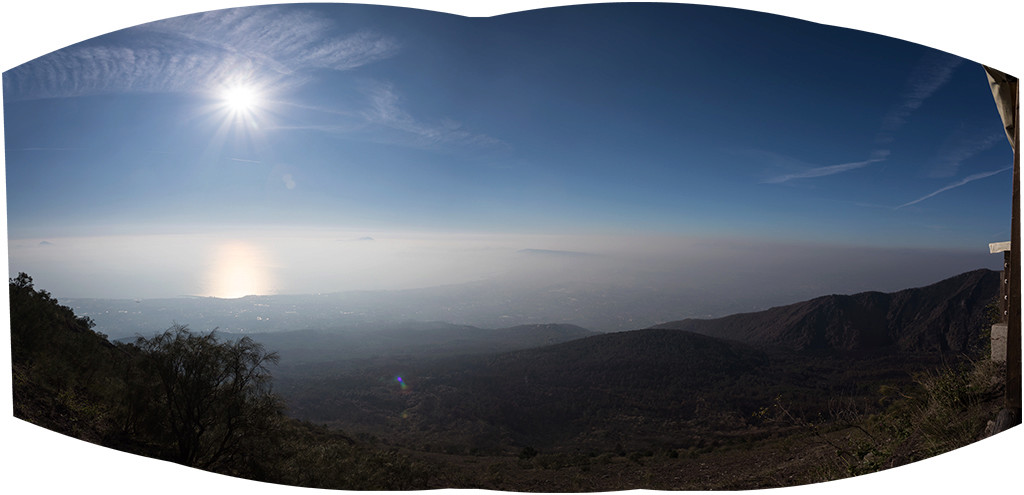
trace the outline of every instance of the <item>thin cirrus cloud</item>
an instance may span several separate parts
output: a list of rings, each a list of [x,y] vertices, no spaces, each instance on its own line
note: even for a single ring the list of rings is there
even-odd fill
[[[995,145],[1006,138],[1002,132],[982,138],[966,138],[960,137],[940,147],[937,153],[936,165],[928,172],[929,177],[936,178],[945,178],[955,175],[963,162],[986,150],[990,149]]]
[[[911,114],[922,106],[926,100],[934,94],[949,81],[957,67],[962,64],[963,59],[952,55],[941,53],[936,53],[925,57],[912,71],[908,79],[900,103],[891,108],[883,119],[880,129],[876,137],[876,144],[887,144],[893,141],[898,130],[904,126]]]
[[[56,52],[14,69],[4,79],[5,97],[13,100],[60,97],[70,97],[97,94],[127,92],[188,92],[206,89],[215,81],[222,81],[242,73],[251,74],[256,69],[252,61],[235,54],[193,49],[172,55],[160,48],[141,46],[134,47],[110,46],[80,46]]]
[[[239,53],[276,71],[286,73],[312,67],[339,70],[349,70],[393,55],[398,49],[397,43],[389,37],[364,31],[342,36],[335,35],[332,23],[310,12],[273,9],[268,10],[232,9],[232,10],[208,12],[161,21],[148,25],[149,29],[176,34],[199,43]]]
[[[285,125],[271,125],[267,129],[287,131],[310,131],[349,136],[360,135],[364,138],[379,142],[404,146],[424,148],[452,145],[463,148],[492,149],[507,148],[505,142],[487,135],[470,131],[457,121],[446,118],[431,122],[414,117],[402,106],[402,96],[392,83],[384,81],[367,82],[359,92],[361,104],[356,109],[339,109],[287,103],[293,111],[303,112],[305,119],[298,123],[292,122]]]
[[[262,163],[261,161],[257,160],[246,159],[240,158],[231,158],[231,161],[233,161],[245,163],[249,163],[258,164]]]
[[[400,104],[400,96],[391,84],[381,82],[367,92],[369,106],[361,115],[366,123],[395,131],[403,135],[400,139],[413,145],[427,147],[442,144],[454,144],[467,147],[498,148],[505,146],[503,141],[483,134],[468,131],[459,123],[450,119],[444,119],[438,122],[430,123],[416,119],[403,109]]]
[[[971,175],[937,190],[931,193],[909,202],[898,206],[894,209],[899,209],[919,203],[942,193],[956,188],[977,180],[983,179],[1006,171],[1011,169],[1013,167],[1007,167],[997,170],[979,173]]]
[[[4,99],[17,100],[119,93],[194,93],[211,91],[233,81],[243,81],[267,87],[283,88],[307,83],[310,69],[348,71],[396,55],[400,44],[390,36],[368,31],[341,34],[331,22],[308,11],[240,8],[201,13],[144,24],[94,44],[85,43],[51,53],[4,74]],[[372,138],[400,145],[423,147],[450,145],[491,149],[504,146],[503,141],[465,129],[460,122],[449,119],[429,122],[413,117],[400,106],[398,93],[389,82],[377,82],[365,93],[364,109],[337,109],[280,101],[294,112],[304,112],[303,119],[267,128],[282,130],[307,130],[348,135],[373,129]]]
[[[764,183],[771,183],[773,184],[782,183],[797,179],[803,179],[821,177],[833,175],[865,167],[866,166],[884,160],[884,156],[878,156],[867,160],[813,168],[800,172],[782,175],[765,180]]]
[[[398,49],[397,43],[389,37],[369,32],[335,34],[331,24],[306,12],[276,10],[234,9],[203,13],[160,21],[140,26],[120,33],[131,40],[130,44],[111,40],[124,38],[107,38],[100,44],[85,43],[57,51],[13,69],[3,77],[5,97],[14,100],[124,92],[194,92],[206,91],[240,78],[285,85],[302,83],[300,72],[307,69],[350,70],[393,55]]]
[[[884,117],[875,138],[875,149],[868,160],[811,168],[799,172],[776,176],[763,182],[768,183],[784,183],[792,180],[824,177],[862,168],[874,163],[884,161],[890,153],[888,145],[893,142],[898,131],[904,126],[911,115],[929,98],[948,82],[956,69],[963,62],[961,58],[946,54],[928,55],[913,69],[906,83],[900,102],[892,107]],[[959,149],[960,153],[949,157],[945,167],[954,171],[948,174],[953,175],[960,162],[991,146],[987,139],[979,148],[964,147]]]

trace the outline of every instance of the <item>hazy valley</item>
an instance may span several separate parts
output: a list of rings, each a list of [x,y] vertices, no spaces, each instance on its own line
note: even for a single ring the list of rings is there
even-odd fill
[[[987,379],[999,370],[985,362],[987,326],[999,288],[999,272],[976,270],[924,287],[894,292],[825,296],[789,305],[712,319],[691,319],[606,334],[570,324],[534,324],[489,328],[440,322],[365,322],[334,328],[325,326],[282,332],[245,332],[258,344],[281,359],[267,369],[288,421],[302,421],[267,434],[300,450],[306,441],[331,446],[334,458],[301,461],[350,463],[356,471],[312,480],[287,474],[300,454],[267,454],[259,471],[209,469],[306,486],[392,488],[476,487],[522,491],[583,491],[632,488],[691,489],[784,486],[844,477],[912,462],[981,438],[1000,406],[1000,382]],[[16,364],[18,417],[108,446],[174,460],[158,438],[139,439],[119,426],[80,418],[89,383],[79,381],[74,404],[65,395],[50,399],[31,377],[34,364]],[[952,433],[946,418],[927,418],[935,381],[960,386],[964,402]],[[222,312],[239,307],[274,308],[288,299],[282,296],[236,300],[186,300],[182,303],[222,304]],[[374,464],[385,458],[404,467],[392,478],[379,478]],[[96,352],[136,352],[130,339],[111,345],[102,337]],[[241,334],[219,333],[226,343],[242,338]],[[298,300],[282,314],[301,314]],[[651,477],[654,472],[671,472],[673,477]],[[707,465],[731,466],[709,473]],[[165,307],[158,315],[171,315],[174,307]],[[271,322],[281,314],[266,311]]]
[[[227,333],[260,333],[292,330],[331,329],[335,330],[385,327],[406,322],[442,322],[486,328],[499,328],[527,324],[567,323],[602,332],[641,328],[671,319],[680,314],[703,315],[725,315],[732,308],[751,307],[752,301],[723,301],[698,294],[661,292],[654,288],[647,289],[611,284],[576,284],[526,285],[485,281],[456,285],[396,291],[355,291],[314,295],[284,295],[250,296],[234,299],[204,297],[128,300],[98,299],[69,299],[65,301],[78,313],[94,319],[99,329],[114,338],[132,337],[137,333],[152,333],[164,330],[175,320],[203,330],[216,328]]]

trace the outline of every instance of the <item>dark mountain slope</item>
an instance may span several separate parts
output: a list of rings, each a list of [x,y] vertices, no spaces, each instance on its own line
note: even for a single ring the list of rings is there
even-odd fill
[[[352,433],[383,438],[388,442],[425,450],[440,449],[447,453],[508,452],[513,448],[606,450],[618,444],[630,449],[656,445],[671,449],[738,442],[743,432],[759,425],[758,413],[782,398],[791,414],[815,419],[831,413],[837,396],[862,405],[866,410],[877,406],[879,386],[909,387],[913,373],[934,368],[942,359],[938,355],[894,353],[891,348],[835,355],[801,353],[783,349],[763,349],[739,342],[672,329],[647,329],[593,336],[565,343],[498,354],[459,355],[436,359],[412,359],[396,356],[363,361],[360,367],[324,362],[293,369],[279,382],[291,415],[301,419],[341,426]]]
[[[478,367],[474,374],[460,371],[448,376],[454,383],[464,383],[478,397],[492,396],[499,403],[511,398],[514,404],[502,404],[504,423],[524,433],[547,427],[556,429],[586,425],[579,419],[619,421],[628,416],[679,420],[694,418],[717,391],[733,388],[747,390],[760,380],[760,373],[769,362],[766,354],[746,345],[687,332],[659,330],[638,330],[597,336],[557,345],[494,356]],[[727,406],[754,407],[755,403],[739,404],[734,402]],[[487,393],[499,385],[502,394]]]
[[[903,351],[920,352],[948,351],[967,352],[987,323],[987,306],[997,299],[999,288],[999,272],[983,269],[961,274],[926,287],[902,290],[894,293],[867,292],[853,295],[831,295],[759,312],[739,314],[711,320],[688,319],[661,324],[653,328],[684,330],[748,343],[769,345],[798,350],[867,350],[893,346]]]
[[[669,392],[676,387],[688,389],[701,386],[717,375],[737,375],[750,372],[767,361],[764,353],[746,345],[688,332],[651,329],[600,335],[565,343],[499,355],[488,359],[486,368],[511,376],[522,375],[524,383],[539,386],[556,386],[563,384],[576,388],[581,384],[592,389],[621,385],[635,387],[641,384],[649,385],[660,393]]]
[[[601,334],[572,324],[527,324],[490,331],[489,339],[497,344],[506,346],[510,349],[520,349],[561,343]]]
[[[304,419],[347,426],[348,430],[391,434],[405,442],[447,443],[476,446],[485,450],[511,444],[552,445],[600,430],[606,432],[596,441],[608,443],[608,434],[624,442],[638,440],[639,431],[655,437],[667,428],[678,431],[680,423],[713,421],[717,410],[739,418],[771,402],[773,388],[765,371],[770,361],[764,352],[740,343],[680,331],[655,329],[603,334],[554,345],[492,355],[466,355],[434,360],[378,360],[374,366],[352,369],[326,363],[303,370],[306,376],[318,376],[313,382],[286,377],[281,388],[292,414]]]
[[[9,283],[11,331],[13,412],[15,417],[60,433],[103,445],[119,445],[118,422],[108,418],[117,417],[124,393],[124,369],[130,358],[123,349],[117,348],[102,335],[92,330],[93,324],[90,319],[79,317],[69,308],[62,305],[46,291],[34,289],[31,277],[23,273]]]

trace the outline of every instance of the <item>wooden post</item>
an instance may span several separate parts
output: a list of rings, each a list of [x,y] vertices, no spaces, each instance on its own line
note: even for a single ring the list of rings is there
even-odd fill
[[[1000,299],[999,303],[1000,317],[1000,323],[1007,323],[1008,321],[1009,308],[1008,303],[1010,291],[1010,280],[1011,252],[1008,250],[1003,252],[1004,256],[1004,261],[1003,268],[1000,279]]]
[[[1007,343],[1009,308],[1011,253],[1011,242],[989,243],[990,254],[1003,254],[1004,263],[1000,272],[1000,286],[997,305],[999,313],[999,318],[997,322],[993,322],[990,328],[990,358],[993,362],[1006,363],[1008,347]]]
[[[1015,425],[1021,423],[1021,290],[1020,282],[1021,266],[1020,207],[1020,131],[1019,108],[1019,79],[989,67],[984,67],[997,109],[1013,151],[1012,203],[1011,208],[1011,238],[1008,265],[1005,269],[1006,278],[1009,282],[1007,303],[1007,373],[1006,378],[1005,411],[1012,417],[1008,420]]]
[[[1009,290],[1007,322],[1008,326],[1007,345],[1007,363],[1006,408],[1015,412],[1016,423],[1020,425],[1022,404],[1021,397],[1021,289],[1020,279],[1021,271],[1020,202],[1020,132],[1019,109],[1019,83],[1014,79],[1013,98],[1014,128],[1013,147],[1014,153],[1011,222],[1011,246],[1008,278],[1010,282]]]
[[[1010,280],[1011,254],[1011,242],[1007,241],[1005,242],[989,243],[989,249],[991,254],[997,254],[1002,253],[1004,258],[1004,263],[1000,272],[1000,287],[998,299],[999,323],[1007,323],[1009,312]]]
[[[1001,273],[1000,288],[1000,299],[1001,323],[1008,323],[1008,318],[1009,308],[1008,303],[1010,291],[1009,279],[1009,275],[1011,260],[1011,253],[1008,251],[1004,251],[1004,262],[1003,269]]]

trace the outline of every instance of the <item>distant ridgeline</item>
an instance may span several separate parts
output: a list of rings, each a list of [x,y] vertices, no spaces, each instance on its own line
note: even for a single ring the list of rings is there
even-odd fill
[[[999,294],[1000,274],[995,271],[981,269],[958,275],[926,287],[907,289],[892,293],[868,292],[852,295],[829,295],[798,303],[757,312],[738,314],[716,319],[688,319],[660,324],[652,328],[683,330],[753,344],[769,345],[798,350],[868,350],[893,347],[901,351],[928,352],[966,352],[983,341],[983,331],[991,324],[990,315]]]

